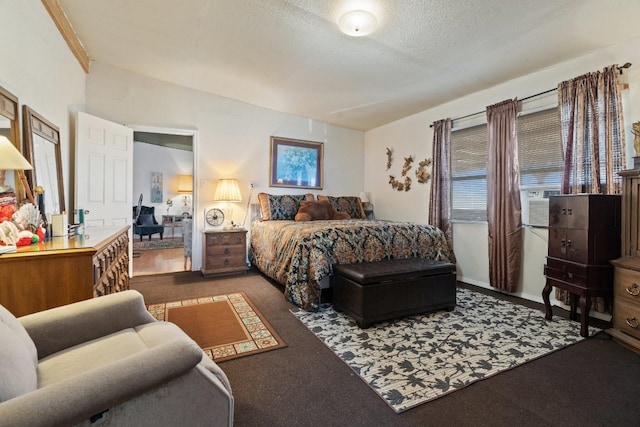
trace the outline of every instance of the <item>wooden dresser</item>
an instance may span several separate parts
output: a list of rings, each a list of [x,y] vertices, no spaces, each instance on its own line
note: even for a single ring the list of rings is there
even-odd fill
[[[622,234],[621,257],[612,261],[614,268],[614,298],[613,327],[606,331],[619,342],[640,353],[640,216],[640,169],[635,169],[619,172],[623,178],[622,213]]]
[[[18,248],[18,252],[0,255],[0,303],[17,317],[90,298],[129,289],[129,243],[128,226],[120,228],[88,228],[84,236],[66,237],[55,237],[45,242]]]
[[[246,236],[247,230],[208,230],[204,231],[203,245],[202,266],[201,271],[203,275],[214,275],[238,273],[248,271],[246,255]]]
[[[549,296],[553,287],[563,289],[571,293],[571,307],[570,318],[577,321],[577,306],[580,306],[581,336],[588,337],[588,320],[592,297],[612,298],[613,292],[613,267],[609,262],[620,256],[621,206],[621,197],[616,195],[586,194],[571,195],[551,196],[549,202],[549,234],[547,263],[545,267],[546,284],[542,293],[546,309],[546,320],[552,319],[552,311]]]

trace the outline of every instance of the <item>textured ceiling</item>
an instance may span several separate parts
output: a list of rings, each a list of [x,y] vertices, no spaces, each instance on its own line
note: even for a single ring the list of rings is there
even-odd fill
[[[640,36],[640,1],[634,0],[368,0],[58,0],[91,59],[151,77],[278,111],[294,114],[358,130],[367,130],[511,79]],[[336,23],[343,12],[350,8],[370,10],[379,19],[379,28],[369,36],[354,38],[341,34]]]

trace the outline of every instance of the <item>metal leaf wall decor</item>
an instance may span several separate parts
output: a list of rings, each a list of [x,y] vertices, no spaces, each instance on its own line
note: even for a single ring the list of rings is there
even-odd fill
[[[408,173],[411,169],[414,161],[413,156],[404,157],[404,164],[401,171],[401,175],[405,179],[396,179],[394,175],[389,175],[389,183],[394,190],[401,191],[407,191],[411,190],[412,180],[408,175]],[[431,164],[431,159],[426,159],[419,162],[415,174],[418,183],[425,184],[430,178],[431,174],[427,169]],[[387,171],[391,168],[393,160],[393,150],[389,148],[386,148],[387,163],[386,167]]]

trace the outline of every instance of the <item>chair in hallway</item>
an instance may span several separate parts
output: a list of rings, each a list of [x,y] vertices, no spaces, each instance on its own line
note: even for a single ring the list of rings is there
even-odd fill
[[[184,218],[182,221],[182,231],[184,247],[184,269],[187,270],[187,258],[189,261],[190,268],[192,268],[192,225],[193,221],[192,218]]]
[[[141,242],[143,236],[149,236],[149,240],[151,240],[152,235],[157,233],[160,234],[160,239],[163,240],[164,225],[158,223],[155,217],[155,207],[141,206],[139,207],[140,211],[137,213],[138,207],[134,205],[133,210],[133,217],[135,221],[133,227],[133,233],[140,236]]]

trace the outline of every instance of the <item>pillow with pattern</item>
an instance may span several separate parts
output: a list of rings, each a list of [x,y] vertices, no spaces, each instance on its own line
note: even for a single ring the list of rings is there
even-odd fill
[[[310,201],[314,201],[314,195],[310,193],[298,195],[273,195],[265,193],[258,193],[258,199],[261,211],[261,221],[276,220],[294,220],[300,206],[300,202],[305,200]]]
[[[367,217],[364,211],[360,197],[356,196],[341,196],[337,197],[331,196],[318,195],[317,197],[318,201],[329,201],[336,210],[340,212],[347,212],[351,218],[356,219],[366,219]]]

